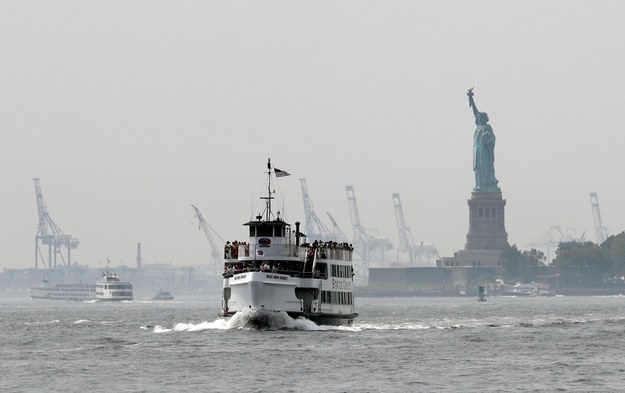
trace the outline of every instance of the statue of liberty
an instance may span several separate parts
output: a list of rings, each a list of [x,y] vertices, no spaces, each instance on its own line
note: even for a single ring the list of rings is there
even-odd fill
[[[472,109],[477,127],[474,133],[473,142],[473,168],[475,176],[475,184],[474,191],[479,192],[492,192],[501,191],[497,185],[498,181],[495,176],[494,163],[494,157],[495,137],[492,127],[488,124],[489,118],[485,112],[479,112],[473,99],[473,88],[470,88],[467,93],[469,100],[469,105]]]

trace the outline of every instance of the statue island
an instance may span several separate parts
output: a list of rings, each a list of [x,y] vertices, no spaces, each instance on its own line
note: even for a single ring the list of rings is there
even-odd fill
[[[495,174],[494,162],[495,158],[494,152],[496,139],[492,127],[488,124],[489,118],[485,112],[479,112],[475,103],[473,88],[470,88],[467,93],[469,104],[475,118],[476,127],[473,137],[473,168],[475,179],[475,185],[468,203],[469,207],[469,230],[467,234],[465,248],[454,253],[454,257],[444,257],[437,261],[438,267],[455,266],[491,267],[502,265],[499,259],[502,249],[508,244],[505,226],[505,201],[502,196]]]

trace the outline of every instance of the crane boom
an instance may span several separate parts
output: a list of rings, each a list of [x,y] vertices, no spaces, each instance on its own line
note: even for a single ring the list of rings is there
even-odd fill
[[[330,240],[333,238],[332,234],[315,213],[311,199],[308,190],[307,184],[305,178],[300,178],[303,199],[305,222],[305,229],[307,238],[311,239]]]
[[[592,192],[590,195],[591,202],[593,214],[593,218],[596,234],[598,244],[602,244],[609,236],[607,229],[603,225],[599,205],[597,193]]]
[[[222,269],[223,263],[223,256],[222,249],[218,247],[214,239],[213,234],[224,244],[226,243],[217,232],[206,221],[200,211],[195,205],[191,204],[195,212],[200,228],[203,230],[211,248],[211,262],[210,269],[213,273],[220,274]]]
[[[346,187],[346,192],[348,201],[348,205],[350,210],[350,215],[354,232],[354,242],[362,241],[363,242],[367,240],[368,236],[365,229],[361,224],[357,203],[353,187],[354,186],[348,185]]]
[[[336,221],[332,215],[331,216],[329,212],[326,212],[326,213],[333,225],[333,231],[336,233],[340,234],[342,240],[348,241],[347,240],[348,238],[338,225]]]
[[[410,259],[411,265],[414,261],[414,254],[415,246],[413,237],[410,228],[406,224],[404,217],[403,209],[399,193],[393,193],[392,196],[399,235],[400,243],[399,242],[398,253],[403,252],[408,254]]]

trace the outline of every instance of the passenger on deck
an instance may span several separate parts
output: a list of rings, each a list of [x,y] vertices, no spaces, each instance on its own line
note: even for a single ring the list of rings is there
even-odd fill
[[[230,259],[231,257],[231,245],[229,241],[228,240],[224,247],[224,258],[226,259]]]
[[[231,254],[231,258],[233,259],[237,259],[238,257],[238,248],[239,244],[236,240],[232,243]]]

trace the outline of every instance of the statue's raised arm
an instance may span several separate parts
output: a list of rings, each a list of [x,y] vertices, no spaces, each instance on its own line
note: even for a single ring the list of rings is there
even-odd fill
[[[476,106],[473,98],[474,94],[473,91],[474,87],[470,87],[467,92],[467,96],[469,97],[469,105],[472,109],[475,117],[477,121],[477,116],[479,112]]]

